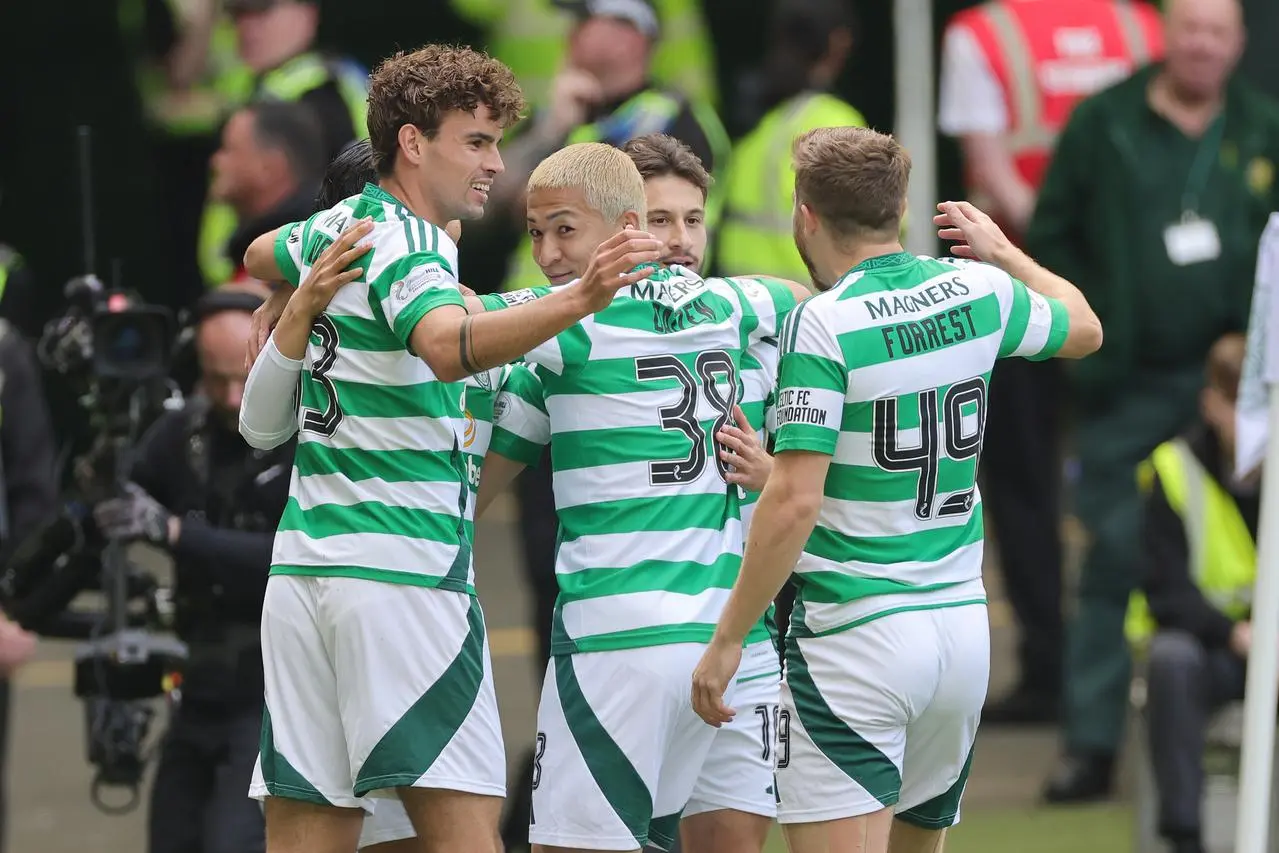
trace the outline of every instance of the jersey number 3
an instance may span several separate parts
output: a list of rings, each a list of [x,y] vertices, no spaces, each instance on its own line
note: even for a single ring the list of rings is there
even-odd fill
[[[301,412],[301,428],[327,437],[334,434],[341,422],[343,416],[334,382],[327,374],[332,368],[336,360],[336,351],[338,344],[338,331],[335,324],[327,315],[322,314],[316,319],[311,332],[318,337],[321,351],[313,363],[310,372],[311,379],[321,386],[327,398],[327,407],[323,410],[303,408]]]
[[[699,396],[704,396],[708,405],[718,414],[710,431],[712,436],[731,423],[737,385],[736,368],[729,354],[722,351],[704,351],[695,358],[694,371],[673,355],[659,355],[636,358],[636,380],[649,381],[674,378],[680,383],[681,398],[672,405],[661,408],[658,413],[661,429],[678,431],[687,436],[692,446],[686,458],[674,460],[657,461],[649,463],[650,483],[655,486],[688,483],[700,478],[706,467],[708,455],[713,455],[721,479],[727,477],[728,467],[717,452],[708,452],[708,437],[697,417]],[[726,397],[717,380],[722,380],[730,391]]]
[[[918,393],[918,443],[903,447],[899,419],[899,398],[893,397],[876,400],[874,404],[872,441],[874,462],[883,470],[894,472],[918,472],[914,515],[921,520],[963,515],[972,510],[975,489],[971,486],[950,495],[937,507],[943,445],[947,459],[958,461],[979,457],[983,440],[987,405],[986,383],[982,377],[977,377],[951,386],[942,397],[939,413],[937,388]],[[973,415],[972,426],[965,428],[964,417],[967,413]]]

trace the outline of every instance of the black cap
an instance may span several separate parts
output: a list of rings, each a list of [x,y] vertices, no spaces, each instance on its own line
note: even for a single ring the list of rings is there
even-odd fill
[[[571,12],[581,18],[597,17],[611,17],[630,23],[649,39],[655,40],[660,37],[660,20],[655,5],[649,0],[553,0],[554,5]]]
[[[855,30],[857,22],[852,0],[780,0],[774,11],[772,38],[815,52],[818,57],[826,52],[830,33],[839,29]]]

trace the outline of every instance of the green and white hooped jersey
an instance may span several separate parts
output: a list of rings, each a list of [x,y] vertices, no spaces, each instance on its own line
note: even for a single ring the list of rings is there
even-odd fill
[[[394,197],[370,183],[363,192],[280,232],[275,245],[276,262],[293,285],[350,223],[366,216],[373,220],[372,247],[358,262],[365,275],[340,289],[313,328],[300,381],[298,442],[289,499],[274,541],[271,573],[352,577],[473,593],[471,492],[464,449],[464,384],[439,382],[425,362],[408,350],[411,332],[423,316],[441,305],[465,306],[456,279],[457,249],[446,233],[412,214]]]
[[[847,273],[830,291],[807,299],[790,317],[781,334],[775,453],[801,449],[833,456],[817,524],[796,567],[797,599],[791,625],[796,637],[830,634],[897,611],[952,606],[986,600],[981,578],[984,530],[976,474],[984,435],[989,374],[998,357],[1048,358],[1060,349],[1068,332],[1068,315],[1061,302],[1041,296],[994,267],[982,263],[943,260],[898,253],[872,258]]]
[[[514,365],[509,364],[493,368],[467,377],[463,382],[465,389],[463,419],[461,431],[463,452],[466,458],[467,480],[473,497],[467,506],[467,520],[474,522],[475,502],[474,498],[478,493],[483,461],[491,443],[494,403]]]
[[[774,337],[796,300],[783,284],[700,278],[690,271],[674,266],[619,292],[611,305],[528,353],[529,366],[514,368],[495,406],[492,451],[532,465],[549,441],[560,530],[556,569],[560,587],[552,633],[552,651],[557,654],[708,641],[740,568],[743,540],[738,490],[729,486],[712,436],[732,419],[732,406],[739,398],[743,353],[755,350],[763,338]]]
[[[756,432],[761,443],[767,449],[767,436],[774,430],[775,408],[773,404],[778,364],[778,345],[776,337],[761,337],[756,345],[743,354],[742,363],[740,405],[750,425]],[[748,644],[770,639],[776,646],[777,638],[774,606],[770,604],[764,615],[748,634]],[[744,541],[749,537],[749,528],[760,493],[739,487],[740,509]],[[739,282],[756,280],[737,277],[732,280]]]

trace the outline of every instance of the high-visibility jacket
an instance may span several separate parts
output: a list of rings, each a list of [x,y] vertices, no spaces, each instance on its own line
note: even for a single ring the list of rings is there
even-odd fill
[[[234,25],[228,17],[220,15],[212,30],[204,73],[188,88],[179,92],[170,87],[163,60],[158,58],[145,58],[144,32],[146,27],[145,0],[120,0],[118,18],[122,34],[134,55],[139,57],[135,67],[135,79],[146,120],[153,127],[170,136],[206,136],[215,134],[227,111],[240,101],[252,82],[252,72],[238,56]],[[186,25],[182,0],[165,0],[175,27],[180,32]]]
[[[4,244],[0,244],[0,299],[2,299],[12,274],[23,266],[23,258],[17,251]]]
[[[716,168],[728,161],[730,150],[729,139],[717,115],[710,109],[693,100],[686,101],[679,95],[659,89],[647,89],[633,96],[611,113],[595,122],[575,129],[566,140],[565,145],[589,142],[605,142],[619,147],[631,139],[655,132],[665,132],[680,114],[686,102],[710,145]],[[503,289],[509,291],[544,283],[544,276],[533,257],[531,238],[525,233],[509,264]],[[706,201],[706,222],[708,228],[713,227],[722,206],[723,194],[712,185]]]
[[[796,137],[812,129],[843,126],[866,126],[865,119],[856,109],[833,95],[806,90],[775,107],[735,146],[732,165],[728,172],[723,223],[719,230],[717,251],[719,268],[726,275],[767,275],[799,281],[808,281],[810,276],[794,244],[792,220],[795,173],[791,156],[791,147]]]
[[[967,27],[977,41],[1003,91],[1009,119],[1007,143],[1020,175],[1031,187],[1039,188],[1057,136],[1065,125],[1071,111],[1080,100],[1129,76],[1136,69],[1163,56],[1162,26],[1158,11],[1148,3],[1125,0],[993,0],[955,15],[954,25]]]
[[[1169,506],[1183,521],[1188,549],[1191,578],[1211,604],[1232,619],[1246,618],[1250,611],[1256,572],[1256,548],[1254,539],[1235,501],[1208,472],[1185,441],[1179,438],[1161,444],[1138,470],[1139,485],[1148,493],[1156,473]],[[1125,621],[1125,633],[1130,643],[1140,649],[1157,628],[1141,592],[1133,592]]]
[[[454,11],[472,23],[485,29],[484,43],[488,52],[511,68],[529,104],[534,108],[545,105],[554,76],[564,61],[567,36],[572,20],[570,15],[547,0],[450,0]],[[697,102],[718,104],[714,46],[705,23],[700,0],[657,0],[656,7],[663,31],[650,64],[650,75],[654,80],[682,92]]]
[[[367,138],[367,114],[368,72],[356,63],[323,56],[313,51],[300,55],[267,72],[256,80],[249,78],[244,89],[239,93],[236,103],[243,104],[255,99],[298,100],[311,91],[334,81],[349,112],[356,139]],[[236,264],[225,256],[225,247],[236,226],[236,213],[227,205],[208,198],[203,212],[197,250],[200,267],[206,286],[217,287],[227,282],[235,270]]]

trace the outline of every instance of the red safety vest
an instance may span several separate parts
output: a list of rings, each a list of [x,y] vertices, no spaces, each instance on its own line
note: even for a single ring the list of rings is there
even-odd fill
[[[1082,99],[1131,75],[1138,68],[1163,57],[1162,23],[1158,11],[1148,3],[1125,0],[994,0],[957,14],[954,24],[967,27],[976,39],[1003,89],[1010,123],[1007,142],[1021,176],[1034,189],[1040,186],[1058,133],[1063,129],[1073,107]]]

